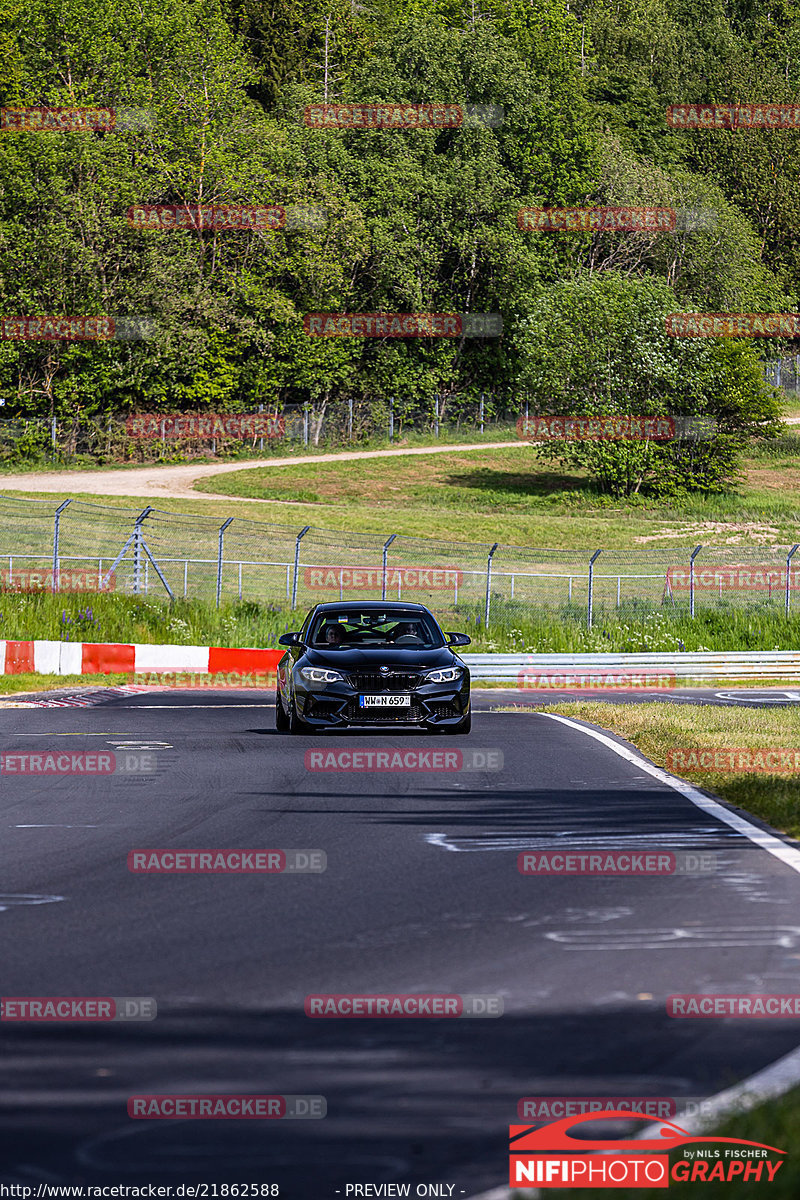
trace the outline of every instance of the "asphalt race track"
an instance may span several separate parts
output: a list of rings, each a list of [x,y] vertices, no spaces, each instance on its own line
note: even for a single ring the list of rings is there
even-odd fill
[[[270,694],[185,691],[98,695],[88,707],[0,707],[3,754],[107,751],[154,770],[99,776],[0,774],[0,936],[3,997],[154,997],[159,1015],[152,1021],[88,1024],[3,1022],[1,1181],[5,1183],[278,1183],[281,1196],[324,1200],[357,1183],[447,1184],[465,1198],[507,1179],[507,1128],[524,1096],[710,1097],[791,1052],[800,1041],[798,1020],[676,1019],[666,1015],[666,997],[675,993],[794,993],[800,941],[800,874],[785,862],[581,730],[538,714],[489,712],[505,695],[478,694],[472,733],[467,739],[392,733],[295,738],[275,733]],[[166,1093],[324,1096],[328,1115],[320,1120],[133,1120],[125,1110],[129,1096]],[[220,848],[321,849],[328,869],[308,874],[135,874],[126,865],[131,849]],[[523,876],[516,866],[520,851],[567,849],[688,851],[715,865],[696,874],[644,876]],[[501,996],[502,1017],[315,1019],[304,1014],[307,994],[419,993]],[[502,770],[326,772],[306,769],[307,749],[501,750]]]

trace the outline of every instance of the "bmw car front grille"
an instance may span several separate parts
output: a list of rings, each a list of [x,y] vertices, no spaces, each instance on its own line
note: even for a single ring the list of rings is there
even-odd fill
[[[383,674],[376,673],[358,673],[350,676],[350,685],[360,692],[408,691],[419,686],[421,679],[420,673],[395,673]]]

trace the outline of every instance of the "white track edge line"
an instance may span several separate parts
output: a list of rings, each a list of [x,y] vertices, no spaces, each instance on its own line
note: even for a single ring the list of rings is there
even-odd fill
[[[744,818],[728,809],[718,801],[704,794],[693,785],[673,775],[629,750],[605,734],[580,724],[573,720],[554,713],[539,713],[544,717],[555,720],[581,732],[606,746],[618,755],[684,796],[698,807],[735,830],[800,874],[800,850],[788,845],[775,835],[752,824]]]
[[[692,785],[674,776],[635,754],[606,735],[559,714],[541,713],[537,715],[552,719],[578,730],[609,748],[623,758],[681,794],[702,809],[728,825],[800,873],[800,852],[767,832],[760,829],[705,795]],[[704,1112],[681,1122],[688,1132],[700,1132],[714,1124],[720,1117],[736,1113],[782,1095],[800,1082],[800,1047],[731,1088],[726,1089],[704,1102]],[[514,1193],[508,1186],[503,1186],[471,1196],[467,1200],[512,1200]],[[650,1124],[637,1135],[637,1139],[652,1136],[659,1126]],[[537,1200],[541,1195],[540,1189],[526,1189],[524,1193],[526,1200]],[[741,1102],[747,1096],[747,1105]]]

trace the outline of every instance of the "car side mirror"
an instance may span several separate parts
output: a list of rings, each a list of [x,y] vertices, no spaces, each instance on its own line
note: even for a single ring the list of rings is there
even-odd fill
[[[278,639],[278,644],[284,646],[298,646],[303,644],[301,636],[299,632],[291,632],[281,635]]]
[[[465,646],[471,644],[471,638],[467,635],[463,633],[453,632],[447,632],[445,635],[448,645],[453,646]]]

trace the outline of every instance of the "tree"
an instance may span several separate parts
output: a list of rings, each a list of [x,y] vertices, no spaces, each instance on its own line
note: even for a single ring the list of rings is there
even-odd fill
[[[519,379],[533,400],[531,411],[571,415],[679,417],[700,424],[703,434],[665,443],[648,440],[614,441],[555,441],[538,448],[540,457],[585,468],[603,491],[625,496],[643,490],[670,495],[685,490],[717,491],[736,480],[741,451],[751,436],[775,436],[780,430],[780,405],[774,390],[765,383],[754,346],[736,340],[674,339],[665,332],[665,316],[679,308],[674,292],[661,281],[648,278],[627,280],[609,272],[559,284],[544,290],[525,332],[526,366]],[[713,436],[706,437],[709,419]]]

